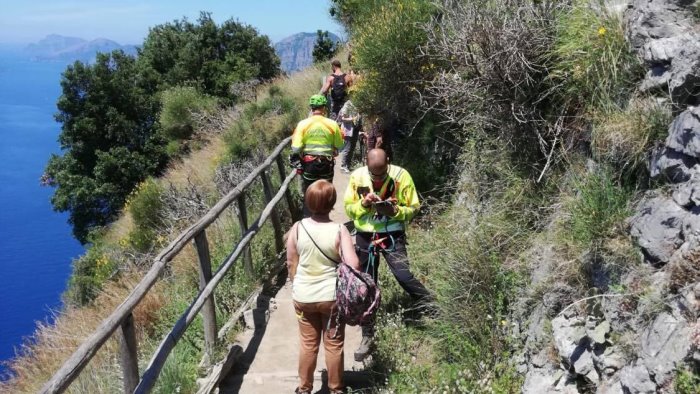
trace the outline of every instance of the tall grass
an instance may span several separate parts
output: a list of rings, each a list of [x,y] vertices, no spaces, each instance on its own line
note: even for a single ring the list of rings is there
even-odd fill
[[[590,112],[597,109],[609,109],[622,108],[642,75],[641,65],[625,40],[623,24],[619,15],[608,13],[606,7],[592,8],[588,1],[575,0],[571,9],[561,13],[557,19],[555,27],[555,37],[552,50],[550,54],[552,66],[550,74],[553,84],[552,93],[561,101],[570,105],[574,108]]]

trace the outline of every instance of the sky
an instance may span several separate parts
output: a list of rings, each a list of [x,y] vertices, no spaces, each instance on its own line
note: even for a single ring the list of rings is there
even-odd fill
[[[196,1],[174,0],[36,0],[30,1],[0,0],[0,44],[26,44],[38,41],[50,34],[56,34],[87,39],[108,38],[123,44],[141,44],[148,32],[149,27],[185,17],[195,22],[201,10],[211,12],[213,19],[219,23],[231,18],[253,26],[262,34],[268,35],[273,43],[297,32],[314,32],[319,29],[342,35],[342,27],[328,15],[329,0],[202,0]]]

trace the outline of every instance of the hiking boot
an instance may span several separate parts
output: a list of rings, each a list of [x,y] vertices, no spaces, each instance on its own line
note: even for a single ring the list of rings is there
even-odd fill
[[[359,347],[354,353],[354,359],[356,362],[360,362],[364,360],[373,349],[374,347],[374,342],[372,337],[367,336],[363,336]]]

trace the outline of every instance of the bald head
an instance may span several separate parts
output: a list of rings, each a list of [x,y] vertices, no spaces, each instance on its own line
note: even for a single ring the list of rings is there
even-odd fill
[[[373,149],[367,152],[367,165],[370,173],[377,175],[386,174],[388,166],[388,161],[386,152],[382,149]]]

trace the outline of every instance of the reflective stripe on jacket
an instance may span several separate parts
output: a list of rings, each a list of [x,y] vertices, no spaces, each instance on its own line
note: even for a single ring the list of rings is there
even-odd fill
[[[299,122],[292,136],[292,151],[301,155],[335,156],[340,148],[342,148],[344,142],[342,134],[338,125],[336,122],[321,115],[314,115]]]
[[[409,173],[399,166],[389,165],[387,178],[379,191],[374,191],[368,168],[366,166],[353,171],[350,177],[344,198],[344,204],[347,215],[352,219],[358,232],[378,232],[382,233],[394,231],[404,231],[406,223],[412,219],[420,208],[420,202],[412,179]],[[374,193],[384,200],[393,197],[397,199],[398,213],[393,217],[378,216],[374,207],[365,208],[361,205],[362,195],[365,191]]]

